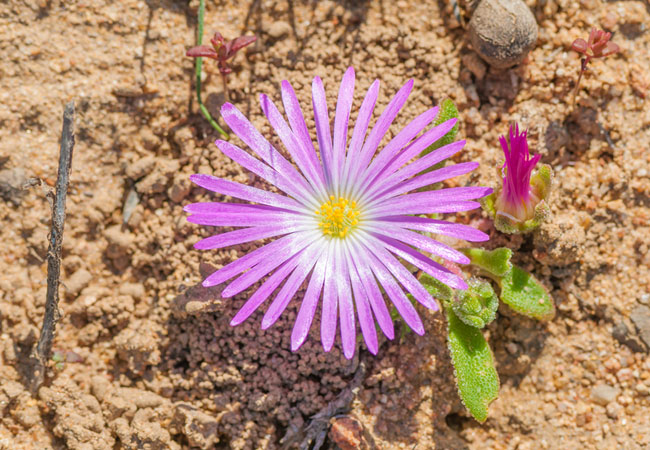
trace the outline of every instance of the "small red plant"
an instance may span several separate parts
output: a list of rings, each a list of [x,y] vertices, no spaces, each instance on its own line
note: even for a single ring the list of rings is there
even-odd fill
[[[602,58],[614,54],[620,51],[620,47],[616,44],[610,41],[612,34],[595,28],[592,28],[587,41],[581,38],[575,39],[571,46],[573,50],[583,55],[581,59],[581,68],[574,95],[574,104],[582,76],[591,60],[597,58]]]
[[[228,60],[234,57],[239,50],[251,44],[257,40],[257,36],[241,36],[227,42],[220,33],[216,32],[211,40],[211,46],[207,45],[201,45],[191,48],[186,52],[186,56],[191,57],[204,57],[213,59],[217,61],[220,73],[225,76],[233,71],[228,64]]]

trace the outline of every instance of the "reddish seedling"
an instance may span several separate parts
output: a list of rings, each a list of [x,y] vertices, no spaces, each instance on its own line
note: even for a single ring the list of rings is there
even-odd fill
[[[227,41],[218,31],[210,41],[211,45],[201,45],[191,48],[186,52],[186,56],[197,58],[198,57],[205,57],[217,61],[219,70],[221,74],[223,82],[225,95],[228,97],[227,84],[227,75],[232,72],[229,62],[237,53],[240,50],[258,40],[256,36],[241,36],[229,41]]]
[[[582,55],[581,62],[581,67],[574,94],[573,102],[575,105],[575,101],[583,73],[587,70],[587,66],[592,59],[601,58],[614,54],[620,51],[620,47],[616,44],[610,41],[612,34],[595,28],[592,28],[587,41],[581,38],[575,39],[570,48]]]

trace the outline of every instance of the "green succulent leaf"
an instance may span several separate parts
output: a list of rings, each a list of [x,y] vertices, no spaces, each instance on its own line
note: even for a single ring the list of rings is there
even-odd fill
[[[456,295],[451,305],[456,316],[466,324],[476,328],[482,328],[494,320],[496,316],[496,312],[498,308],[499,300],[490,283],[477,278],[471,278],[468,283],[468,289],[464,291],[456,290]]]
[[[454,292],[451,288],[438,280],[425,273],[422,273],[419,279],[420,282],[434,298],[437,298],[445,303],[452,300]]]
[[[435,121],[435,125],[437,126],[448,120],[456,118],[459,116],[458,111],[453,101],[448,98],[442,101],[440,105],[440,111]],[[451,130],[441,138],[425,149],[421,154],[421,156],[425,156],[430,152],[449,144],[453,142],[458,132],[459,126],[458,121]]]
[[[515,311],[526,316],[540,320],[549,320],[553,318],[555,314],[555,310],[553,302],[547,291],[535,277],[516,266],[512,266],[512,270],[504,277],[499,280],[501,291],[500,299]]]
[[[469,248],[460,250],[471,260],[470,264],[478,267],[494,277],[500,278],[506,276],[512,267],[510,260],[512,256],[512,250],[504,247],[490,251],[480,248]]]
[[[459,319],[453,311],[447,309],[448,331],[448,343],[460,397],[467,409],[477,421],[484,422],[487,418],[489,404],[498,397],[499,385],[499,379],[494,364],[493,354],[487,342],[479,329],[468,325]]]

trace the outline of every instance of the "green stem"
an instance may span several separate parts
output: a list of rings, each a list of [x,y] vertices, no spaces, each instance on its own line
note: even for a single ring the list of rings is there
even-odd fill
[[[202,57],[197,57],[195,60],[196,92],[199,107],[203,115],[210,124],[224,139],[229,140],[229,136],[218,124],[212,117],[202,101],[201,96],[201,87]],[[202,42],[204,23],[205,0],[200,0],[199,3],[197,32],[197,46],[202,44]]]

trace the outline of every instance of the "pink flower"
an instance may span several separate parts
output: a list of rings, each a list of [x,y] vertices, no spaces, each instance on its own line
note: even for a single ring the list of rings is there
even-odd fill
[[[312,83],[313,108],[318,146],[313,143],[300,105],[292,87],[286,80],[282,82],[282,98],[286,119],[268,96],[261,94],[261,107],[293,162],[285,158],[234,105],[226,102],[221,109],[222,117],[235,134],[250,148],[249,152],[221,139],[215,143],[224,154],[278,189],[280,194],[204,174],[190,176],[194,183],[215,193],[243,201],[195,203],[186,206],[190,222],[203,225],[240,228],[203,239],[194,246],[198,249],[215,249],[271,238],[275,240],[226,265],[205,279],[204,286],[213,286],[228,282],[221,295],[225,299],[243,292],[266,277],[231,321],[232,326],[240,324],[275,294],[262,319],[262,328],[266,329],[277,321],[306,280],[307,285],[291,336],[291,348],[294,352],[304,343],[320,305],[320,335],[325,352],[331,350],[339,327],[344,356],[351,359],[355,352],[358,323],[367,346],[372,353],[379,351],[375,322],[389,339],[394,338],[394,329],[386,299],[390,300],[409,327],[418,334],[424,334],[424,325],[406,292],[427,309],[438,310],[438,304],[405,264],[409,263],[450,287],[466,290],[464,279],[440,265],[438,258],[466,265],[470,261],[464,254],[420,232],[452,236],[469,241],[485,241],[489,237],[485,233],[465,225],[420,216],[426,214],[466,211],[480,206],[475,200],[491,193],[492,189],[479,186],[459,187],[419,192],[420,188],[470,172],[478,167],[477,163],[467,162],[426,171],[462,150],[465,141],[453,142],[417,159],[422,151],[440,139],[454,127],[456,118],[427,129],[438,116],[439,108],[432,108],[419,115],[384,146],[380,145],[394,120],[406,102],[413,85],[412,79],[400,89],[371,128],[370,124],[379,92],[379,80],[372,83],[360,108],[349,140],[349,124],[354,94],[355,72],[349,67],[341,82],[332,128],[323,83],[317,76]]]

